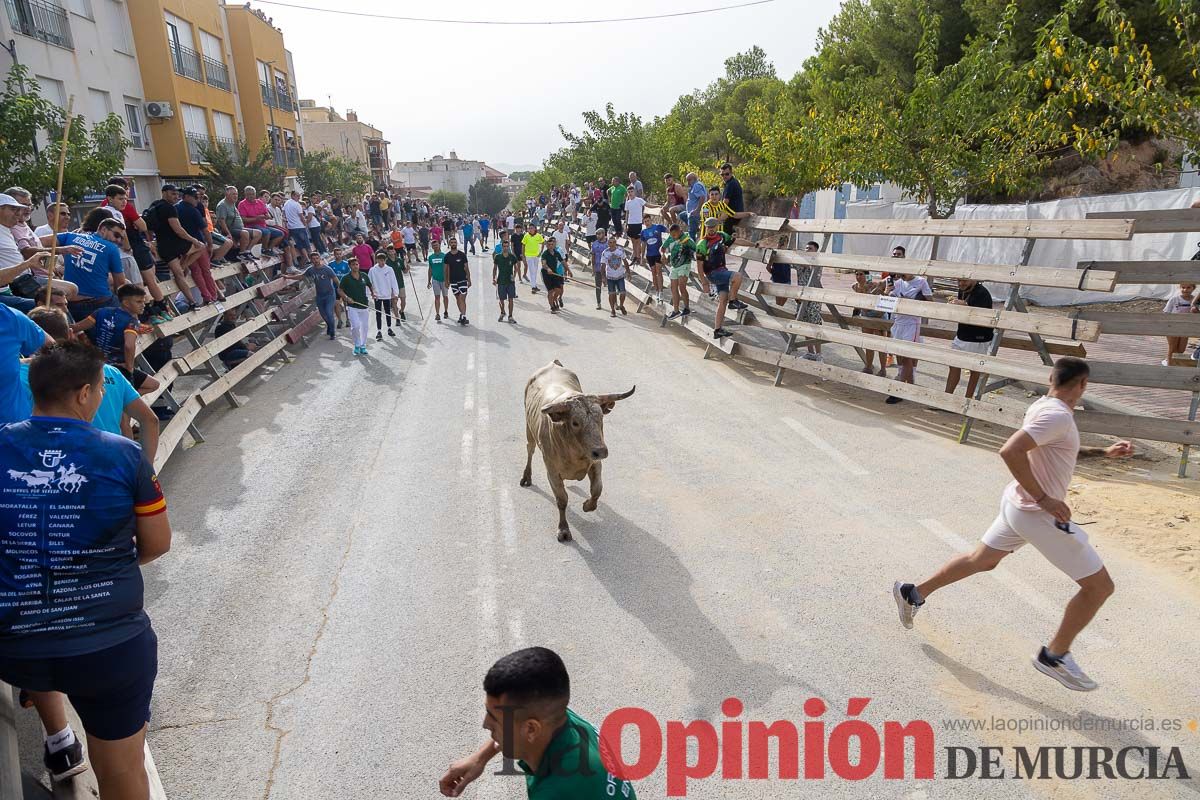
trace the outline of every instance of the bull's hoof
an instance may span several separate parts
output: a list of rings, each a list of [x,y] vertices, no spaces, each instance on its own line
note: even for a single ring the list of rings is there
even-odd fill
[[[531,475],[527,474],[523,475],[518,484],[522,487],[528,487],[532,485]]]
[[[590,512],[595,511],[598,506],[598,499],[590,498],[582,504],[582,510],[585,512]]]
[[[572,540],[572,536],[569,529],[563,528],[565,529],[560,529],[557,535],[557,542],[567,542]]]

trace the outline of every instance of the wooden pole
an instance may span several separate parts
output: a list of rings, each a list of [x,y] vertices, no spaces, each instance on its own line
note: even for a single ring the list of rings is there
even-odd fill
[[[62,203],[62,188],[64,179],[65,163],[70,131],[73,119],[72,113],[73,109],[74,96],[72,94],[68,100],[66,111],[66,119],[61,144],[55,196],[55,203]],[[55,220],[50,220],[52,237],[53,235],[47,270],[48,276],[45,301],[48,308],[51,304],[51,297],[54,275],[54,266],[57,253],[57,239],[58,233],[55,229]]]

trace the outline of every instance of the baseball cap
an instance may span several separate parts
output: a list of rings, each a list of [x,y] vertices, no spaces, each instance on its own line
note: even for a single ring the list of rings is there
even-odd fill
[[[198,196],[198,192],[197,187],[193,185],[185,186],[181,191],[181,193],[186,196]]]
[[[31,207],[20,202],[10,194],[0,193],[0,207],[10,206],[27,209]]]
[[[167,183],[162,186],[161,191],[165,192],[168,191],[179,191],[179,187],[175,184],[171,183]]]

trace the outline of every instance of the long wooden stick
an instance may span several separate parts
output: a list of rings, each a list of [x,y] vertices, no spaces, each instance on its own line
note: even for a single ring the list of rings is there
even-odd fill
[[[74,96],[72,94],[68,100],[66,111],[66,118],[61,145],[55,196],[55,204],[62,203],[62,188],[64,179],[65,163],[70,131],[73,119],[72,113],[73,109]],[[51,307],[51,298],[54,275],[54,266],[57,253],[58,235],[55,223],[57,218],[50,220],[52,241],[47,270],[47,279],[45,303],[47,307]],[[56,209],[57,205],[51,207]]]

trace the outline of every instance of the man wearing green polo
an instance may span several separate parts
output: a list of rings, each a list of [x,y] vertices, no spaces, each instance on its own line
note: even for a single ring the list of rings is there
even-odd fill
[[[429,268],[427,287],[432,289],[434,297],[435,321],[439,323],[442,319],[442,310],[444,305],[445,319],[449,318],[449,290],[445,275],[445,254],[441,250],[440,240],[434,239],[432,243],[433,252],[428,255],[427,261]]]
[[[612,184],[608,190],[608,195],[611,217],[610,227],[614,228],[618,238],[624,234],[623,216],[628,188],[615,177]]]
[[[565,665],[556,652],[535,646],[511,653],[495,663],[484,678],[486,712],[483,726],[491,737],[477,752],[453,763],[438,784],[443,796],[459,797],[467,785],[482,775],[488,762],[499,752],[507,759],[517,759],[517,766],[524,772],[529,800],[598,800],[611,798],[637,800],[632,785],[613,776],[604,765],[597,730],[569,709],[570,683]]]

